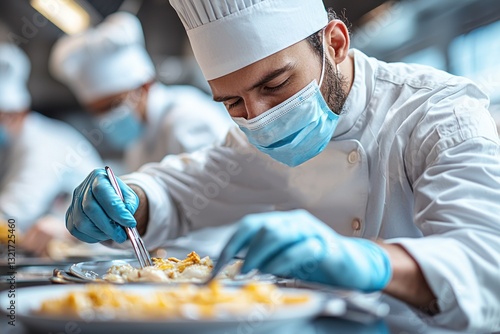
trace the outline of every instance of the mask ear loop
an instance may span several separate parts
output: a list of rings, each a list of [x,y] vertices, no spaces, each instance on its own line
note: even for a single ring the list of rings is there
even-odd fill
[[[325,72],[326,58],[326,52],[324,43],[325,39],[325,28],[323,28],[322,31],[322,55],[322,69],[319,83],[319,87],[321,87],[324,77]]]
[[[325,73],[326,59],[326,53],[324,41],[325,41],[325,31],[326,27],[322,29],[322,50],[323,48],[322,55],[322,70],[319,83],[319,87],[321,87],[324,77]],[[337,77],[340,73],[340,69],[339,64],[335,64],[336,71]]]

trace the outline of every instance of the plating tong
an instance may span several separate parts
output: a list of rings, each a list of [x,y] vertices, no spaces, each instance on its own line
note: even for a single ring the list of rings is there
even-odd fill
[[[125,230],[130,240],[135,254],[142,269],[147,266],[153,266],[153,264],[149,254],[136,228],[125,227]],[[109,166],[105,166],[105,170],[114,189],[123,202],[124,198],[115,176],[113,172]]]

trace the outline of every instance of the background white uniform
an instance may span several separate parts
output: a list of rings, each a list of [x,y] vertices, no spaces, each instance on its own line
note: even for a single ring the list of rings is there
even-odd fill
[[[48,118],[36,112],[30,112],[25,118],[22,130],[8,149],[0,153],[0,214],[7,219],[15,219],[18,227],[22,230],[26,230],[39,218],[48,213],[58,214],[64,220],[65,205],[64,196],[68,197],[83,179],[95,168],[102,167],[103,163],[92,145],[76,130],[63,122]],[[64,200],[57,205],[58,198]]]
[[[168,154],[177,154],[187,152],[193,152],[201,148],[222,142],[226,135],[229,128],[233,124],[222,103],[215,103],[207,94],[196,88],[189,86],[168,86],[156,82],[149,90],[146,127],[144,135],[125,152],[125,166],[130,171],[134,171],[143,165],[150,162],[159,162]]]
[[[477,328],[500,330],[500,283],[500,145],[495,125],[488,111],[488,98],[472,82],[428,67],[385,63],[368,57],[356,50],[351,50],[355,65],[354,82],[334,136],[325,151],[297,168],[290,168],[275,161],[251,147],[239,130],[232,131],[223,146],[188,155],[169,156],[159,164],[152,164],[124,178],[127,183],[141,186],[149,198],[150,220],[144,240],[149,247],[158,247],[190,230],[230,223],[251,212],[305,208],[342,234],[370,238],[378,237],[401,244],[417,261],[438,300],[441,313],[431,320],[451,327],[473,330]]]

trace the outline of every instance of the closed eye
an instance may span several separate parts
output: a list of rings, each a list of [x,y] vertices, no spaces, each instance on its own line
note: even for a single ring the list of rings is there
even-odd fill
[[[283,88],[287,85],[288,85],[289,81],[290,78],[288,78],[280,84],[276,86],[267,86],[263,87],[263,89],[269,92],[275,92]]]
[[[226,108],[229,110],[231,110],[231,109],[236,107],[241,103],[242,99],[240,98],[238,99],[234,102],[229,104],[226,104]]]

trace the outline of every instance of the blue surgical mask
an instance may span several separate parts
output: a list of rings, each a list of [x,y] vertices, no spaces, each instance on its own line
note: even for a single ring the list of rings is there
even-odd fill
[[[144,131],[144,126],[138,117],[135,111],[128,103],[124,102],[98,118],[100,127],[103,132],[106,142],[113,148],[119,150],[123,150],[136,141],[141,137]]]
[[[0,125],[0,148],[3,148],[8,146],[10,138],[6,128],[2,125]]]
[[[325,67],[325,56],[323,52],[323,67],[319,86],[315,80],[290,98],[253,119],[247,120],[243,118],[232,118],[246,135],[251,143],[261,151],[276,160],[292,167],[302,164],[322,152],[330,141],[338,122],[339,116],[331,111],[321,93],[320,88],[323,79]]]

